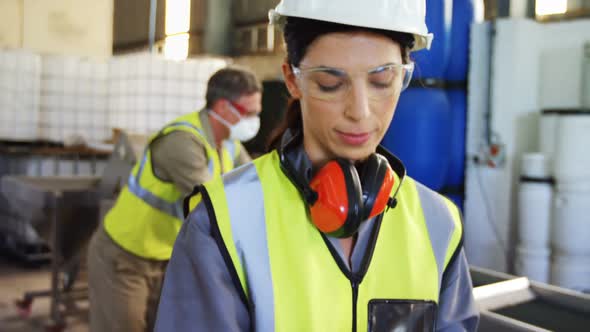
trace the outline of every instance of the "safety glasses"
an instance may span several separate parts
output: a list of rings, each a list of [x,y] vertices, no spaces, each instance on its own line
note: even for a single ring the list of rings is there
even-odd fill
[[[353,79],[358,80],[362,80],[366,85],[369,99],[376,100],[383,100],[391,97],[407,88],[411,79],[414,67],[414,63],[402,64],[391,63],[380,66],[365,72],[361,72],[349,73],[342,69],[320,66],[321,67],[302,68],[292,67],[293,72],[297,78],[301,89],[311,97],[327,101],[341,101],[347,98],[352,86]]]
[[[252,116],[252,115],[246,108],[241,105],[234,102],[228,100],[230,104],[240,115],[240,116],[245,117]]]

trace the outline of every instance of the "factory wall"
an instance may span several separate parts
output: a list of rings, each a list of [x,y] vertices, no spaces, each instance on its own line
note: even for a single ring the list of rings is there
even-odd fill
[[[113,47],[115,51],[125,51],[147,47],[148,43],[150,7],[150,0],[119,0],[114,2],[113,35]],[[165,9],[165,0],[157,0],[156,28],[156,40],[164,39]]]
[[[22,0],[4,0],[0,2],[0,47],[15,48],[20,47],[22,43],[22,14],[23,6]]]
[[[112,55],[113,0],[24,0],[23,48],[42,53],[65,54],[99,57],[106,57]]]
[[[22,48],[32,51],[47,54],[62,54],[97,57],[106,57],[112,55],[113,35],[113,0],[3,0],[0,4],[0,48]]]
[[[468,156],[465,220],[466,226],[465,243],[470,263],[502,271],[511,270],[515,239],[516,215],[516,190],[519,177],[520,158],[524,152],[538,151],[538,116],[545,97],[541,94],[546,84],[557,84],[541,79],[546,75],[541,73],[573,65],[565,60],[569,58],[567,52],[572,49],[581,49],[583,44],[590,39],[590,20],[582,20],[560,23],[538,23],[525,19],[502,19],[497,21],[495,42],[492,55],[493,67],[491,75],[491,127],[505,148],[505,163],[494,168],[473,163],[473,157],[480,154],[484,133],[484,121],[487,104],[487,62],[490,52],[485,43],[485,26],[474,27],[471,61],[467,149]],[[580,89],[579,81],[566,80],[567,84],[556,87],[561,92],[562,97],[552,104],[553,108],[580,107],[581,103],[570,100],[571,89]],[[559,52],[564,51],[563,61],[548,63],[540,62],[546,52]],[[498,229],[500,241],[495,238],[493,225]],[[548,69],[542,66],[553,66]]]

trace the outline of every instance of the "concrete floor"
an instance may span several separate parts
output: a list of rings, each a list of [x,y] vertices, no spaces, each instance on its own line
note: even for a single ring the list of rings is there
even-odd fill
[[[50,321],[50,302],[49,298],[36,298],[32,304],[30,317],[24,318],[20,316],[14,302],[21,298],[26,291],[37,290],[45,290],[49,289],[50,283],[50,269],[49,265],[37,267],[26,267],[21,263],[5,257],[0,256],[0,331],[5,332],[42,332],[46,331],[45,327]],[[88,331],[88,327],[87,310],[85,313],[67,318],[65,332],[84,332]],[[88,304],[80,303],[81,307]]]

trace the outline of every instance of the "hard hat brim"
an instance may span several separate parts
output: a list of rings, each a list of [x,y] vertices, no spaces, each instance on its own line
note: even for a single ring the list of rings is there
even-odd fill
[[[434,37],[432,33],[423,34],[417,31],[414,31],[410,29],[404,28],[395,29],[390,27],[386,28],[374,25],[359,25],[355,24],[354,26],[365,28],[379,29],[412,34],[414,38],[414,45],[409,51],[417,51],[423,49],[430,49],[431,44]],[[277,27],[282,31],[284,27],[288,17],[296,17],[310,19],[341,24],[347,24],[335,20],[331,20],[324,17],[310,17],[310,15],[303,16],[294,14],[284,15],[274,9],[271,9],[268,14],[269,18],[269,24]]]

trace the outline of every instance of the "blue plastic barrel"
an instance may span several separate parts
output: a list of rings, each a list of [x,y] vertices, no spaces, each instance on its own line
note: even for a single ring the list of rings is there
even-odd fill
[[[392,122],[382,142],[384,146],[402,160],[407,170],[408,175],[434,190],[439,190],[445,183],[450,158],[451,140],[451,118],[450,107],[447,96],[444,90],[440,89],[410,88],[401,94]]]
[[[450,50],[447,68],[446,69],[445,78],[450,81],[464,81],[467,79],[468,67],[470,32],[471,25],[474,21],[475,13],[475,3],[482,0],[453,0],[452,20],[450,36]]]
[[[454,89],[446,91],[450,105],[451,115],[451,134],[450,132],[451,144],[450,157],[449,166],[445,183],[445,186],[450,187],[455,187],[460,186],[464,183],[464,179],[466,151],[466,121],[467,103],[465,90],[459,89]]]
[[[413,78],[430,78],[443,79],[447,67],[450,50],[449,38],[451,28],[452,6],[452,0],[426,0],[426,23],[429,31],[435,35],[430,50],[424,50],[413,52],[411,56],[416,61],[416,67]]]

